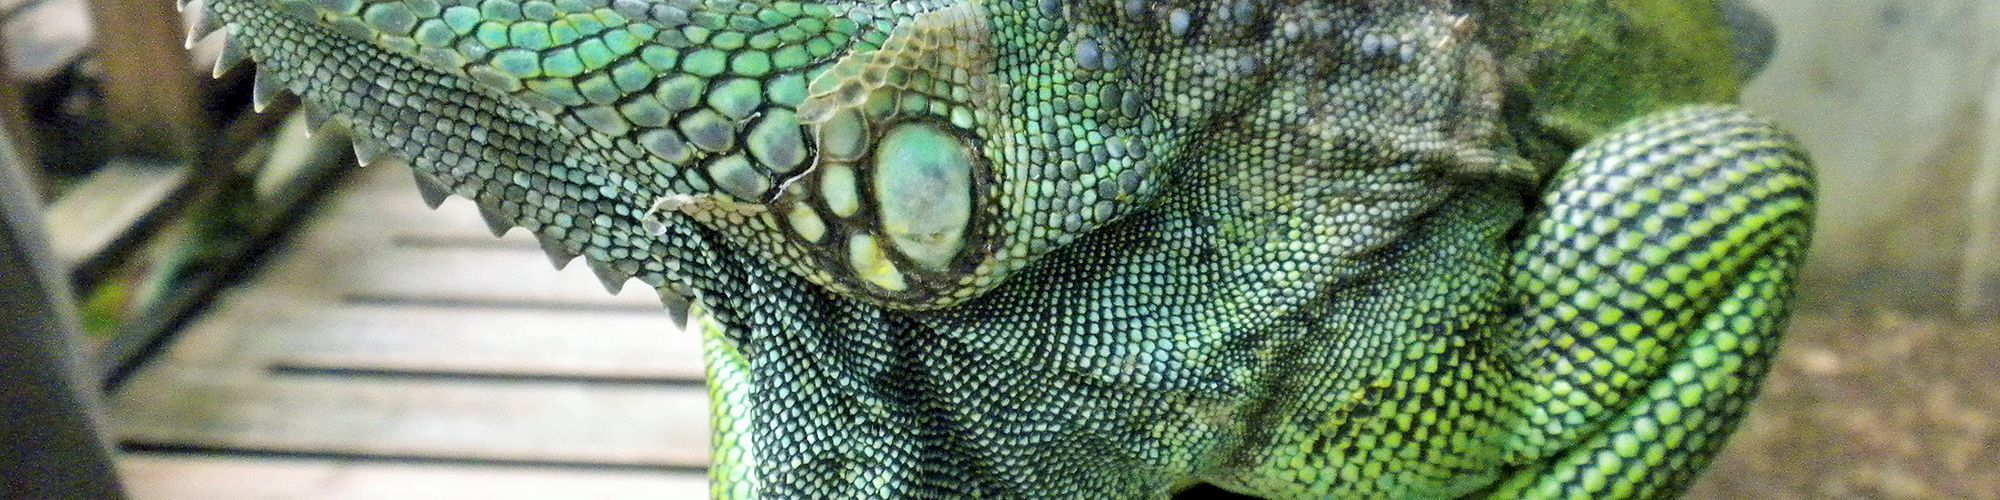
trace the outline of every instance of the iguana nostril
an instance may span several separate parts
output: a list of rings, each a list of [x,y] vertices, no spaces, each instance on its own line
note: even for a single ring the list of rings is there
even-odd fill
[[[928,270],[944,272],[963,247],[964,233],[971,216],[972,162],[961,139],[929,124],[909,123],[895,127],[883,136],[875,152],[871,178],[882,234],[888,238],[899,253]]]

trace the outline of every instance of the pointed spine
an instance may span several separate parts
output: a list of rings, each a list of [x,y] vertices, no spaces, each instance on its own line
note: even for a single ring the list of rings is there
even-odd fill
[[[420,194],[426,205],[433,209],[437,209],[445,200],[449,194],[448,188],[440,181],[434,177],[412,168],[413,177]]]
[[[187,35],[184,42],[184,49],[192,49],[197,43],[219,30],[222,26],[216,20],[215,16],[211,15],[207,9],[203,8],[189,15],[189,21],[187,29]]]
[[[491,232],[495,237],[499,237],[503,236],[512,228],[512,224],[504,219],[496,210],[489,209],[482,206],[479,212],[482,218]]]
[[[621,273],[610,264],[592,259],[585,259],[587,265],[599,279],[601,283],[608,292],[615,295],[620,292],[629,276]]]
[[[212,78],[219,78],[235,67],[248,59],[249,55],[245,43],[233,37],[225,35],[221,49],[211,74]]]
[[[562,241],[554,238],[541,237],[537,240],[554,267],[559,270],[564,269],[577,257],[577,253],[569,251]]]
[[[322,107],[310,103],[306,103],[302,105],[307,123],[310,132],[316,133],[325,127],[334,117]]]
[[[253,76],[252,97],[253,111],[261,113],[284,91],[280,78],[274,75],[272,71],[260,68]]]
[[[656,288],[663,307],[670,316],[676,326],[686,329],[691,302],[688,294],[674,286],[662,286]]]
[[[353,149],[357,163],[361,166],[366,166],[374,162],[381,154],[381,147],[371,139],[361,136],[359,131],[356,131],[352,138]]]

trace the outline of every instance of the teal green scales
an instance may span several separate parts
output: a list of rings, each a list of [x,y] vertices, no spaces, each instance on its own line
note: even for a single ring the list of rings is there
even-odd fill
[[[536,234],[558,266],[580,255],[613,288],[634,277],[686,307],[706,343],[714,420],[713,493],[727,497],[1162,497],[1202,484],[1264,497],[1622,497],[1675,495],[1709,462],[1744,412],[1777,346],[1810,230],[1812,187],[1806,158],[1783,132],[1733,106],[1738,78],[1717,5],[1701,1],[905,1],[812,3],[715,0],[206,0],[196,32],[227,31],[222,68],[254,58],[260,104],[284,89],[353,128],[364,161],[385,152],[409,160],[428,201],[455,194],[475,201],[498,232],[517,226]]]

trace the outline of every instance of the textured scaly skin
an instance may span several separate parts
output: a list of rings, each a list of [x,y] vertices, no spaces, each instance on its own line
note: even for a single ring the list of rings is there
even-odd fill
[[[1678,494],[1707,463],[1742,415],[1777,346],[1810,230],[1812,187],[1805,155],[1770,125],[1731,106],[1737,84],[1714,4],[1639,0],[1487,2],[1384,0],[1339,2],[933,1],[809,3],[703,0],[208,0],[200,28],[228,32],[224,63],[256,59],[260,99],[284,88],[351,125],[364,158],[381,150],[408,159],[431,200],[451,193],[476,201],[498,229],[518,225],[538,235],[559,265],[580,254],[613,287],[632,277],[694,304],[692,326],[706,344],[714,415],[713,494],[723,497],[1162,497],[1201,483],[1264,497],[1646,497]]]

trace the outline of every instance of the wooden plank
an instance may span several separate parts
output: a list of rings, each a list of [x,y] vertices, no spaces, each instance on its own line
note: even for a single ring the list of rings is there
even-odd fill
[[[248,295],[232,297],[226,306],[190,328],[160,359],[172,366],[286,366],[307,368],[452,373],[501,376],[534,376],[699,382],[703,375],[699,338],[679,330],[664,313],[566,312],[464,308],[355,306],[330,307],[280,296]]]
[[[440,214],[423,207],[401,166],[370,168],[251,283],[229,292],[144,371],[127,383],[110,412],[127,450],[175,451],[174,463],[217,452],[237,461],[188,471],[182,463],[133,481],[141,490],[181,492],[161,499],[236,496],[327,498],[438,497],[620,497],[626,489],[512,486],[485,479],[514,472],[617,473],[673,478],[674,497],[705,496],[708,405],[700,381],[699,341],[674,327],[650,290],[636,284],[617,297],[606,294],[584,266],[556,272],[522,232],[494,240],[465,201],[456,199]],[[218,490],[204,484],[240,482],[254,476],[258,486]],[[360,480],[360,487],[328,482],[319,473]],[[472,479],[452,467],[494,468]],[[633,486],[645,496],[658,497],[661,488]],[[323,472],[337,463],[350,472]]]
[[[453,380],[274,376],[237,369],[201,369],[183,366],[173,370],[152,370],[132,380],[110,409],[119,436],[125,446],[235,450],[343,457],[389,457],[512,463],[696,469],[707,466],[706,395],[700,388],[528,382],[488,382]]]
[[[671,382],[699,385],[704,375],[697,339],[652,328],[645,329],[645,341],[629,338],[604,339],[603,323],[593,323],[587,332],[542,329],[512,332],[472,331],[456,328],[397,333],[386,329],[362,330],[356,325],[335,324],[355,328],[337,339],[330,336],[293,336],[300,344],[312,344],[272,357],[271,365],[306,370],[351,370],[372,372],[443,373],[488,377],[568,377],[608,381]],[[562,319],[538,314],[536,323]]]
[[[565,270],[556,270],[529,235],[517,229],[496,243],[483,227],[471,203],[457,198],[447,202],[437,213],[423,207],[410,183],[408,170],[396,165],[378,165],[363,169],[361,182],[285,249],[286,256],[264,272],[273,278],[259,280],[258,287],[275,287],[255,293],[288,293],[370,303],[489,305],[499,307],[569,308],[641,312],[662,310],[656,292],[636,281],[629,281],[619,295],[608,294],[586,265],[575,261]]]
[[[618,499],[706,498],[707,482],[701,473],[476,465],[430,464],[255,456],[226,456],[191,454],[138,452],[122,454],[119,467],[135,500],[205,500],[225,498],[261,498],[303,500],[364,499],[429,499],[474,498],[492,500],[571,498]]]
[[[288,258],[265,271],[273,277],[257,284],[268,292],[305,293],[347,301],[373,303],[437,304],[441,303],[490,304],[495,307],[536,307],[557,310],[565,308],[632,311],[662,310],[657,293],[633,280],[617,295],[608,294],[587,266],[577,263],[558,271],[538,249],[498,247],[476,248],[423,247],[391,248],[392,235],[387,228],[351,221],[327,221],[329,226],[303,236],[287,250],[299,258]]]
[[[173,164],[126,159],[109,162],[49,206],[47,215],[55,256],[66,267],[73,267],[102,253],[122,239],[132,237],[135,228],[143,226],[143,219],[156,216],[156,208],[178,190],[187,178],[188,170]]]
[[[79,0],[38,0],[30,4],[0,7],[0,37],[6,48],[0,55],[8,64],[8,71],[0,73],[0,80],[12,79],[22,82],[36,82],[51,79],[85,53],[89,48],[94,31],[89,20],[86,2]],[[10,17],[3,14],[15,8]]]

